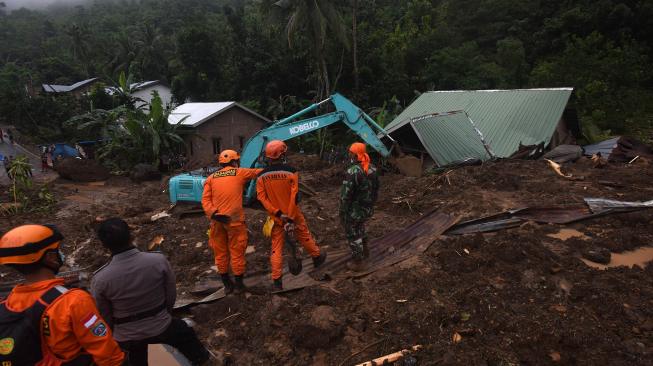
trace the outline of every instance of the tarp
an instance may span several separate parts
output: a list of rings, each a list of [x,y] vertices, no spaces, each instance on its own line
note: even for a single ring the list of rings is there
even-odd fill
[[[62,158],[75,157],[73,158],[79,157],[79,152],[73,147],[69,145],[61,143],[57,143],[59,144],[55,144],[55,147],[52,153],[52,157],[56,160],[60,155]]]

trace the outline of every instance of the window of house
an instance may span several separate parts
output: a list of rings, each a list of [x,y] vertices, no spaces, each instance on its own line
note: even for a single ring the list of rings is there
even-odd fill
[[[239,144],[241,151],[243,147],[245,142],[245,137],[243,136],[239,136]]]
[[[217,155],[218,154],[221,152],[221,139],[219,138],[214,138],[212,139],[213,147],[213,153]]]
[[[191,157],[194,153],[193,148],[193,141],[190,141],[189,144],[189,150]]]

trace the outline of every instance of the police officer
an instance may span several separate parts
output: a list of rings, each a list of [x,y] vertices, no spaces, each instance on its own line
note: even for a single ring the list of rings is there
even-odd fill
[[[148,344],[167,344],[175,347],[195,365],[202,365],[208,362],[209,354],[198,339],[194,331],[182,320],[171,316],[176,297],[175,277],[170,265],[163,254],[141,252],[131,244],[130,230],[126,222],[118,218],[112,218],[102,222],[98,230],[98,235],[104,247],[112,253],[111,261],[95,273],[91,286],[91,290],[101,312],[110,322],[114,331],[114,336],[122,348],[126,351],[130,366],[147,366]]]
[[[358,271],[365,269],[363,260],[369,257],[368,239],[365,230],[364,224],[373,214],[373,208],[378,196],[379,183],[376,167],[370,162],[370,158],[366,151],[365,144],[357,142],[351,145],[349,149],[349,154],[351,165],[346,172],[346,176],[341,187],[339,215],[352,253],[352,261],[347,264],[351,270]]]

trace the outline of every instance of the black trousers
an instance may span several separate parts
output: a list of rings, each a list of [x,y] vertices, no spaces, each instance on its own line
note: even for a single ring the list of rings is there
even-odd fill
[[[182,320],[173,317],[170,326],[160,335],[142,340],[119,342],[120,347],[127,353],[128,365],[133,366],[148,366],[148,344],[166,344],[174,347],[178,350],[195,365],[200,365],[209,359],[209,353],[201,343],[197,337],[196,332]]]

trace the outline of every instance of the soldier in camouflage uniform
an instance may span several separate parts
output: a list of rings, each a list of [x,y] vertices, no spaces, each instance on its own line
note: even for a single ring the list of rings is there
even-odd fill
[[[377,170],[371,162],[363,143],[353,143],[349,150],[352,164],[347,170],[346,177],[341,187],[339,216],[346,233],[347,240],[352,251],[352,263],[350,269],[358,270],[362,269],[363,262],[369,255],[368,240],[365,230],[364,224],[373,214],[374,205],[377,199],[379,184]]]

